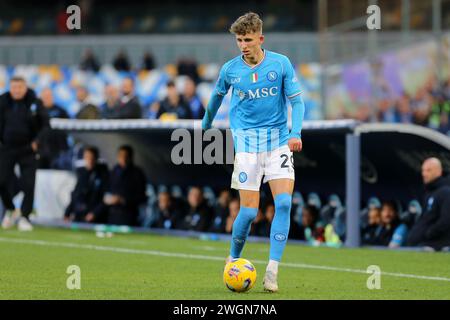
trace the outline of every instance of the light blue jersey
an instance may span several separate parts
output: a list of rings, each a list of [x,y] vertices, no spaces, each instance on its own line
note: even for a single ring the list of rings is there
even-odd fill
[[[254,66],[247,65],[242,56],[235,57],[222,66],[215,88],[218,95],[225,96],[231,86],[232,94],[230,112],[230,125],[233,135],[236,152],[259,152],[270,151],[287,144],[289,133],[287,122],[287,112],[286,97],[292,99],[301,93],[300,86],[291,62],[286,56],[264,49],[264,57],[260,63]]]

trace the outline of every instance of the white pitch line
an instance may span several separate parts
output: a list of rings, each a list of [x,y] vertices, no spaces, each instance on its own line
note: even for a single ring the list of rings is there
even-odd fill
[[[192,259],[219,261],[224,262],[224,258],[220,257],[194,254],[174,253],[154,250],[145,250],[126,248],[84,244],[61,242],[53,242],[41,240],[4,238],[0,237],[0,242],[11,243],[16,243],[43,246],[62,247],[67,248],[84,249],[100,251],[106,251],[118,253],[138,254],[158,256]],[[367,274],[366,270],[315,265],[296,263],[287,263],[281,262],[281,266],[296,268],[311,269],[331,271]],[[381,272],[381,275],[426,280],[450,282],[450,278],[443,277],[429,276],[388,272]],[[253,263],[258,264],[266,264],[268,261],[258,260],[252,260]]]

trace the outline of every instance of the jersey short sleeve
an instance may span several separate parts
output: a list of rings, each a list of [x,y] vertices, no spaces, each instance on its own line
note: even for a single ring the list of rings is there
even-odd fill
[[[222,66],[222,67],[220,71],[218,79],[215,86],[215,91],[220,95],[225,96],[230,88],[230,84],[228,80],[226,72],[227,72],[229,66],[228,62]]]
[[[284,57],[284,59],[282,59],[283,69],[283,81],[284,91],[285,95],[289,98],[291,98],[301,93],[300,85],[294,69],[290,61],[287,57]]]

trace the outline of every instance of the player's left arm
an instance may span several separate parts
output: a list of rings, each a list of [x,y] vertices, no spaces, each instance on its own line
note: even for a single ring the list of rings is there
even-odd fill
[[[293,67],[288,58],[286,58],[283,64],[283,80],[284,94],[287,96],[291,103],[292,109],[292,126],[291,131],[289,136],[288,145],[291,151],[302,151],[302,144],[301,133],[303,122],[304,115],[305,111],[305,105],[303,100],[301,96],[301,91],[300,86]]]

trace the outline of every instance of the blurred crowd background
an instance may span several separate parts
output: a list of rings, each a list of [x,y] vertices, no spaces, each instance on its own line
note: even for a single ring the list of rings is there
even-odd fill
[[[134,149],[124,144],[117,149],[117,161],[109,171],[108,166],[102,161],[98,149],[92,146],[86,146],[83,151],[84,165],[76,170],[77,182],[71,194],[71,201],[65,211],[65,221],[108,224],[160,229],[192,231],[215,234],[227,234],[231,233],[233,223],[240,209],[240,203],[237,191],[227,188],[215,189],[207,185],[202,186],[193,184],[187,187],[176,185],[157,185],[147,182],[142,169],[134,163]],[[322,246],[341,247],[346,240],[346,208],[345,203],[338,194],[323,195],[313,191],[303,195],[298,189],[293,192],[293,204],[290,215],[290,231],[289,238],[305,241],[314,246]],[[422,214],[421,200],[413,199],[406,203],[393,199],[383,199],[373,196],[363,205],[359,216],[361,229],[361,241],[363,245],[382,246],[396,248],[406,245],[409,233]],[[275,212],[273,197],[265,185],[262,189],[258,214],[251,228],[251,236],[266,237],[270,235],[270,228]]]
[[[296,69],[303,88],[307,120],[354,118],[364,122],[413,123],[433,128],[447,134],[450,130],[449,118],[450,114],[450,36],[446,32],[450,24],[450,2],[446,0],[339,1],[285,0],[271,0],[244,3],[232,1],[215,4],[199,1],[188,5],[180,1],[171,1],[167,5],[147,4],[131,1],[126,4],[102,1],[81,0],[75,2],[80,6],[82,23],[81,30],[68,30],[65,24],[68,15],[65,10],[70,3],[61,0],[55,7],[54,2],[43,1],[37,9],[30,3],[19,1],[13,5],[5,3],[0,4],[0,33],[8,37],[0,37],[0,93],[8,90],[8,80],[15,74],[23,75],[40,96],[44,96],[48,103],[65,109],[68,118],[89,119],[145,118],[166,120],[201,118],[220,68],[225,61],[239,53],[233,46],[233,38],[225,33],[233,19],[246,10],[254,10],[262,13],[268,48],[288,55]],[[366,25],[366,8],[372,1],[381,7],[381,30],[368,32]],[[219,113],[218,119],[227,119],[229,95]],[[125,112],[118,106],[131,102],[134,106]],[[207,9],[208,17],[201,17]],[[29,36],[42,35],[37,39]]]

